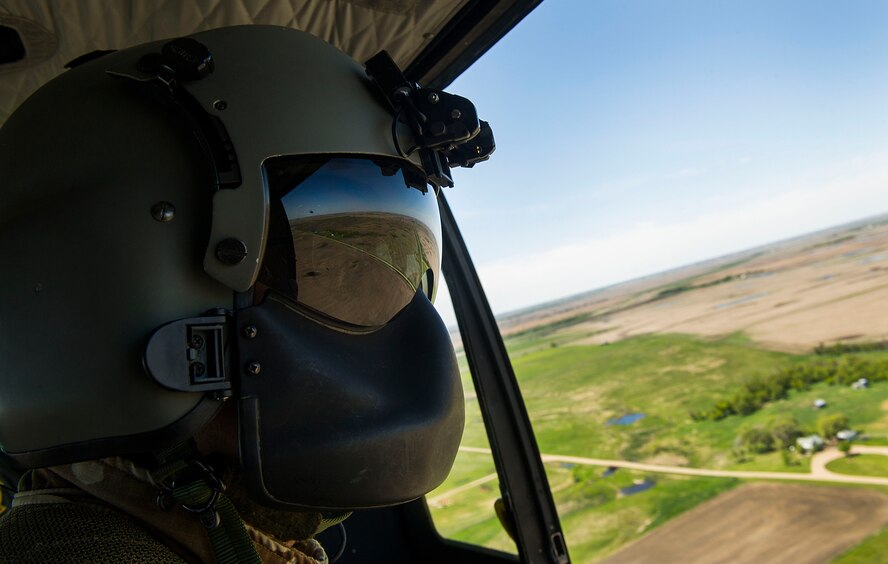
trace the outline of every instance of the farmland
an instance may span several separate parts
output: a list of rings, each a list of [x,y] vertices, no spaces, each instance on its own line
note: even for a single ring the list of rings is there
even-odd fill
[[[792,421],[797,432],[814,433],[825,415],[843,414],[852,428],[863,431],[871,444],[888,443],[888,382],[874,382],[868,389],[853,389],[842,382],[813,381],[767,401],[743,414],[730,414],[715,420],[691,416],[742,392],[752,380],[766,381],[791,368],[801,372],[834,360],[881,367],[888,355],[880,343],[888,337],[888,292],[888,225],[877,222],[848,226],[596,292],[505,318],[501,326],[542,453],[711,469],[809,473],[810,457],[778,447],[759,452],[737,442],[752,429],[770,429],[778,422]],[[681,476],[551,462],[545,465],[574,561],[587,562],[618,555],[621,546],[643,546],[642,540],[669,521],[743,483],[737,479]],[[500,494],[490,453],[462,451],[448,480],[429,497],[436,525],[444,536],[509,551],[515,549],[491,509]],[[467,395],[467,424],[463,446],[484,448],[488,445],[468,373],[463,374]],[[819,554],[835,556],[864,538],[850,537]],[[858,528],[874,534],[883,523],[876,520]],[[863,551],[880,538],[878,534],[858,547]],[[813,406],[818,398],[827,404],[822,410]]]

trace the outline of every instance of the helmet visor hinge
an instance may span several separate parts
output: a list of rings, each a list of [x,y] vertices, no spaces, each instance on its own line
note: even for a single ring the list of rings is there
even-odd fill
[[[151,337],[146,348],[144,360],[146,370],[153,379],[166,388],[180,391],[195,392],[217,392],[217,396],[226,397],[230,395],[231,385],[230,379],[228,342],[229,338],[229,317],[223,315],[184,319],[172,322],[157,329]]]

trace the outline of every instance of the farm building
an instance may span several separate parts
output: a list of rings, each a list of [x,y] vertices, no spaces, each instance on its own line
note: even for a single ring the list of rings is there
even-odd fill
[[[812,453],[821,450],[824,445],[823,439],[817,433],[809,436],[801,437],[796,440],[796,444],[804,453]]]
[[[851,388],[857,390],[861,389],[865,389],[869,387],[869,382],[867,378],[862,377],[852,384]]]

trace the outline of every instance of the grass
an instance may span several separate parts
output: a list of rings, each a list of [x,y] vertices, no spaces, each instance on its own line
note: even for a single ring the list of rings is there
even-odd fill
[[[735,486],[738,480],[657,475],[621,470],[608,477],[601,477],[602,468],[547,464],[546,469],[564,530],[567,534],[572,561],[589,562],[611,553],[681,513]],[[493,513],[493,504],[499,495],[498,484],[494,481],[463,492],[447,506],[432,510],[438,532],[448,538],[514,553],[516,548]],[[620,490],[644,479],[655,481],[655,485],[649,490],[626,496],[620,495]]]
[[[495,465],[492,455],[488,453],[483,453],[460,451],[457,455],[456,460],[450,473],[446,479],[441,485],[428,495],[429,498],[434,498],[439,495],[455,488],[460,487],[477,479],[495,473]]]
[[[575,325],[563,323],[550,331],[540,330],[511,337],[506,341],[541,451],[546,453],[725,469],[809,472],[809,458],[792,454],[788,466],[779,452],[738,458],[731,453],[736,437],[746,426],[763,425],[775,417],[790,415],[811,433],[817,429],[817,418],[826,413],[845,413],[854,428],[888,441],[888,422],[881,404],[888,402],[888,382],[878,382],[865,391],[819,383],[806,390],[790,392],[785,399],[769,403],[748,416],[733,415],[718,421],[692,421],[689,414],[741,389],[748,378],[773,374],[776,370],[819,358],[814,355],[795,355],[761,349],[740,333],[716,340],[677,334],[640,336],[607,345],[571,345],[585,336]],[[678,514],[736,485],[737,480],[642,474],[623,470],[608,478],[600,476],[603,468],[546,464],[547,472],[573,561],[585,562],[604,557]],[[498,481],[492,480],[449,496],[431,510],[440,533],[447,537],[511,552],[516,549],[495,516],[492,503],[500,496]],[[495,471],[490,455],[461,452],[448,480],[428,497],[434,498]],[[459,355],[467,394],[464,446],[487,447],[486,433],[463,356]],[[656,481],[654,489],[626,497],[618,496],[619,489],[647,476]],[[607,421],[630,413],[645,413],[645,417],[627,426],[607,425]],[[854,353],[862,358],[886,358],[886,351]],[[827,409],[813,409],[814,399],[826,399]]]
[[[516,547],[499,522],[494,511],[494,503],[500,496],[498,479],[473,487],[431,506],[432,514],[437,531],[444,537],[513,553],[517,552]],[[428,496],[432,498],[448,489],[440,488]]]
[[[703,478],[647,474],[621,470],[608,477],[601,477],[602,468],[586,467],[573,470],[546,468],[551,482],[558,483],[564,473],[570,472],[571,485],[555,493],[555,500],[568,543],[572,561],[588,562],[602,558],[687,510],[736,486],[739,482],[733,479]],[[619,490],[645,479],[654,481],[655,485],[649,490],[627,496],[618,495]]]
[[[860,454],[837,459],[827,464],[827,469],[834,472],[854,475],[883,477],[888,476],[888,456],[878,455],[872,455]]]
[[[725,388],[739,387],[747,376],[792,363],[792,355],[760,350],[738,334],[715,342],[684,335],[654,335],[638,337],[605,346],[566,346],[526,355],[515,360],[514,365],[541,450],[547,453],[630,460],[642,460],[666,454],[685,459],[692,465],[724,466],[721,455],[730,449],[740,422],[738,417],[716,422],[694,423],[687,414],[697,406],[708,405],[717,399]],[[606,426],[608,420],[636,412],[645,413],[645,418],[627,426]]]
[[[835,564],[874,564],[884,562],[888,553],[888,527],[885,527],[876,534],[871,536],[859,544],[848,551],[838,556],[833,562]]]

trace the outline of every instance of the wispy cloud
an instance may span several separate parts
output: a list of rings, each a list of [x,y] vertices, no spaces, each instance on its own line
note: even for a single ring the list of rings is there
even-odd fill
[[[669,269],[887,211],[888,201],[888,158],[849,160],[821,178],[801,178],[773,187],[772,196],[749,201],[744,205],[692,217],[679,218],[673,221],[637,223],[611,235],[578,242],[553,243],[552,247],[542,252],[515,255],[478,265],[478,269],[494,312],[504,312]],[[442,304],[448,304],[449,296],[442,295]]]

